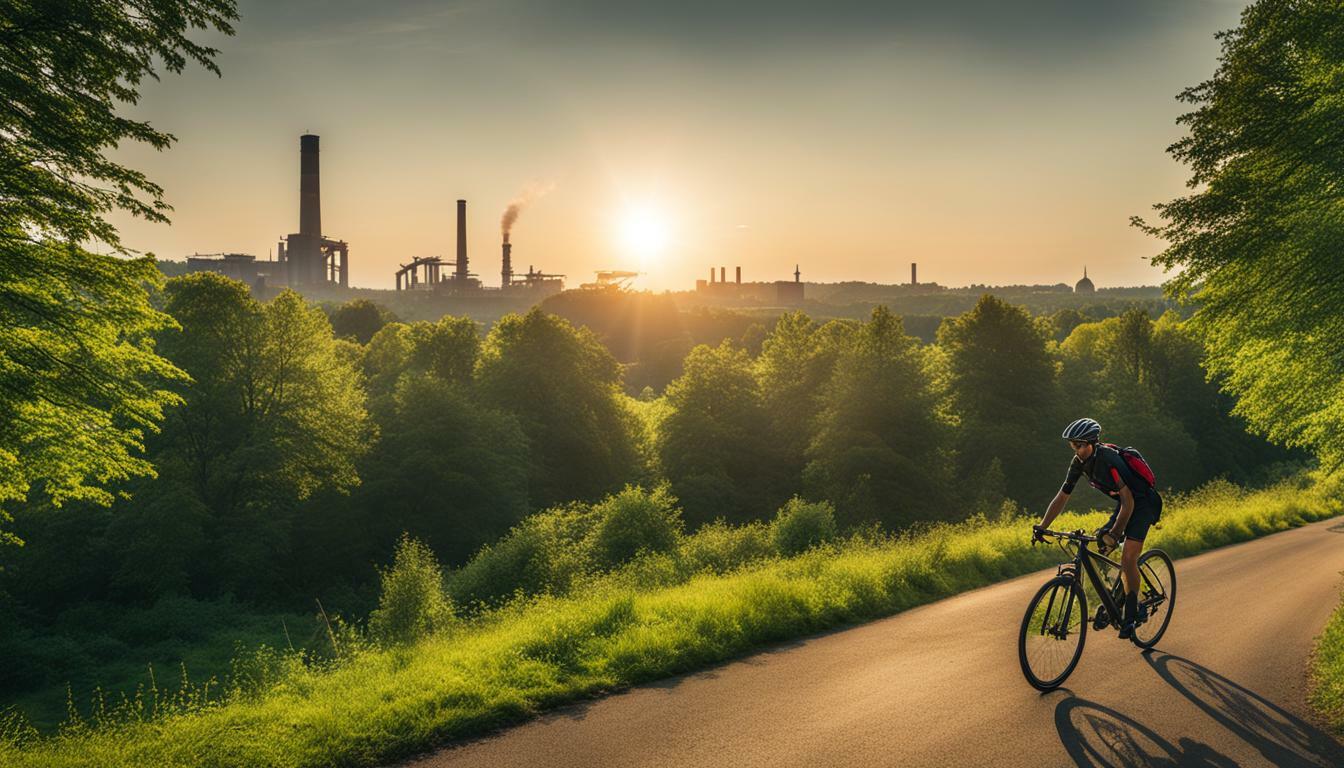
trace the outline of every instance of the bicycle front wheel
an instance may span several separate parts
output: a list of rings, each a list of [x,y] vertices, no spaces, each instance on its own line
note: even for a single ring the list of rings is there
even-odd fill
[[[1019,636],[1019,659],[1024,676],[1033,687],[1043,691],[1051,690],[1062,684],[1076,666],[1081,656],[1087,632],[1087,613],[1085,597],[1080,585],[1071,578],[1062,576],[1052,579],[1042,586],[1029,604],[1023,619]]]
[[[1145,551],[1138,561],[1138,569],[1140,573],[1140,588],[1139,601],[1140,609],[1145,618],[1136,628],[1132,639],[1135,645],[1145,649],[1153,647],[1165,632],[1171,618],[1176,596],[1176,578],[1173,564],[1169,556],[1160,549]]]

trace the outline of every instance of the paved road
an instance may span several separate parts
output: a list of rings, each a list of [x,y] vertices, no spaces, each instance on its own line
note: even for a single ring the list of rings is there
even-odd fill
[[[1344,766],[1344,746],[1312,723],[1305,700],[1306,663],[1313,641],[1338,599],[1344,560],[1344,522],[1327,521],[1177,562],[1178,596],[1171,626],[1157,649],[1145,654],[1110,631],[1090,634],[1082,660],[1065,688],[1041,695],[1023,681],[1016,656],[1016,634],[1026,602],[1051,571],[1015,579],[851,629],[818,636],[711,669],[560,710],[492,737],[449,748],[411,764],[416,768],[532,766],[984,766]]]

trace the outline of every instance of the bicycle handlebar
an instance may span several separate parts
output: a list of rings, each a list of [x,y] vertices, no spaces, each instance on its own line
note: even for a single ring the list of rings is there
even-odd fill
[[[1047,529],[1041,529],[1037,533],[1042,536],[1053,536],[1066,539],[1083,542],[1097,542],[1098,538],[1087,534],[1081,529],[1075,531],[1069,532],[1056,531]]]

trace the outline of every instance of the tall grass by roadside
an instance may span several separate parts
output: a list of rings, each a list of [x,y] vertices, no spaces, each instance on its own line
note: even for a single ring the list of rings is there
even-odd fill
[[[1029,519],[1005,516],[934,527],[898,538],[869,533],[822,544],[791,557],[763,554],[772,538],[764,525],[740,532],[725,526],[712,527],[704,540],[686,536],[676,548],[657,538],[653,547],[606,547],[612,560],[638,553],[615,569],[591,571],[576,567],[564,574],[570,589],[521,595],[410,645],[386,647],[357,643],[333,665],[290,664],[262,684],[156,718],[132,707],[95,725],[76,723],[51,737],[40,737],[13,720],[0,723],[0,763],[6,766],[135,765],[289,766],[374,765],[525,718],[560,703],[622,686],[701,668],[776,641],[889,614],[1060,562],[1058,549],[1028,546]],[[1179,556],[1289,528],[1340,513],[1337,488],[1301,481],[1249,494],[1222,483],[1170,502],[1151,543]],[[606,512],[657,521],[659,507],[630,496]],[[533,551],[548,546],[546,536],[534,536],[527,545],[508,550],[514,566],[537,565]],[[1103,513],[1064,515],[1055,527],[1093,529],[1103,521]],[[801,516],[823,541],[830,534],[820,510],[809,509]],[[547,521],[573,542],[583,540],[575,519]],[[731,570],[727,552],[741,553],[746,564]],[[620,540],[614,527],[607,545]]]
[[[1344,599],[1342,599],[1317,641],[1312,657],[1310,701],[1313,707],[1330,726],[1336,734],[1344,735]]]

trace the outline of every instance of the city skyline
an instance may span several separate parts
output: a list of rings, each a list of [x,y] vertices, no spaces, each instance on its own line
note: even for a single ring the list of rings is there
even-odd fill
[[[349,242],[353,286],[391,289],[396,268],[417,256],[454,256],[454,201],[468,199],[471,266],[487,286],[498,284],[500,216],[521,191],[542,189],[513,228],[514,266],[566,274],[574,286],[601,268],[643,271],[639,288],[684,290],[713,266],[743,267],[745,281],[791,279],[795,262],[812,281],[906,282],[910,262],[920,262],[920,280],[947,285],[1075,282],[1085,261],[1100,287],[1160,283],[1164,275],[1144,260],[1162,247],[1127,223],[1183,189],[1184,172],[1163,150],[1181,135],[1175,93],[1208,77],[1217,62],[1216,30],[1234,26],[1241,3],[1201,2],[1074,8],[1066,3],[1038,2],[1010,10],[972,2],[955,11],[910,5],[815,10],[789,4],[754,16],[751,3],[723,12],[692,3],[680,18],[603,3],[391,4],[374,13],[354,3],[242,4],[237,37],[217,39],[222,80],[198,70],[149,86],[132,112],[180,139],[166,154],[130,147],[119,155],[165,188],[174,224],[170,227],[116,217],[127,246],[171,260],[208,252],[247,252],[264,259],[298,222],[298,134],[321,135],[323,233]]]

